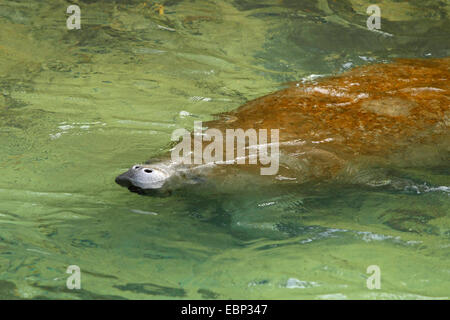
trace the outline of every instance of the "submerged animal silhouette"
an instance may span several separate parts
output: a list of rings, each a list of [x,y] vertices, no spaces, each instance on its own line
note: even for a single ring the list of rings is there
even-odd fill
[[[217,120],[204,123],[209,128],[216,128],[223,132],[227,129],[279,129],[280,167],[277,175],[264,178],[272,184],[287,180],[301,183],[313,180],[331,179],[348,175],[362,166],[371,166],[383,164],[420,161],[425,146],[434,153],[429,157],[448,158],[450,113],[449,108],[450,58],[438,59],[399,59],[392,63],[375,64],[356,68],[343,74],[305,83],[295,83],[288,88],[251,101],[234,111],[221,114]],[[169,154],[167,160],[154,164],[137,165],[116,178],[117,183],[134,191],[170,189],[179,182],[194,182],[200,171],[207,176],[230,181],[234,185],[236,176],[244,173],[253,173],[257,176],[259,165],[218,164],[211,166],[182,166],[171,161]]]

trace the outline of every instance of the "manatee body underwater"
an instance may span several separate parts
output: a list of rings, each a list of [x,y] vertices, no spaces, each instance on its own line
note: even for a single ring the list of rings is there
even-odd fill
[[[370,175],[359,174],[366,169],[387,166],[415,166],[424,161],[434,161],[438,163],[448,163],[450,150],[449,128],[450,122],[449,97],[450,58],[437,59],[399,59],[391,63],[375,64],[356,68],[340,75],[305,82],[293,83],[290,87],[249,102],[233,111],[218,115],[217,119],[203,124],[209,128],[215,128],[223,132],[229,129],[279,129],[279,169],[276,175],[259,176],[261,164],[242,164],[182,165],[171,160],[169,153],[165,159],[134,166],[116,178],[118,184],[134,192],[151,194],[170,191],[183,184],[193,184],[211,179],[223,185],[227,184],[233,188],[242,181],[244,176],[253,183],[279,184],[286,183],[302,184],[317,181],[338,180],[375,186],[393,183]]]

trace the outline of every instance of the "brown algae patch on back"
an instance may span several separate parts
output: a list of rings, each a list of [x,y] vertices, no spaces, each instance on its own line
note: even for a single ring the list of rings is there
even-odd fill
[[[335,177],[344,168],[351,164],[388,163],[394,159],[402,159],[407,163],[418,163],[419,157],[407,159],[401,154],[415,154],[425,146],[432,146],[439,154],[443,148],[440,142],[448,137],[449,87],[450,58],[441,59],[399,59],[391,63],[374,64],[356,68],[337,76],[324,78],[308,83],[297,83],[290,87],[254,100],[250,101],[236,110],[222,114],[218,120],[207,123],[208,127],[217,128],[223,131],[227,129],[279,129],[280,151],[282,155],[280,174],[287,177],[296,177],[298,181],[306,181],[310,179]],[[234,119],[230,123],[223,119]]]
[[[373,112],[379,115],[384,115],[393,117],[402,116],[408,116],[413,108],[417,107],[419,105],[413,101],[405,99],[393,97],[389,97],[387,98],[381,98],[383,99],[364,101],[362,104],[361,108],[367,111]]]

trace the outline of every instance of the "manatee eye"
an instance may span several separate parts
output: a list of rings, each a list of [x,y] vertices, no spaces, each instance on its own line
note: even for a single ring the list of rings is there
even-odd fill
[[[144,169],[144,172],[148,173],[152,173],[154,171],[150,169]]]

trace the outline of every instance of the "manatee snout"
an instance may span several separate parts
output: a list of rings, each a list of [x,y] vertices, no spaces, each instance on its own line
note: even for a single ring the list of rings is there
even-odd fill
[[[115,182],[121,186],[128,188],[128,187],[132,186],[131,180],[133,176],[129,169],[128,171],[125,172],[116,177]]]
[[[140,193],[141,190],[157,190],[162,188],[170,178],[172,174],[171,172],[162,166],[139,165],[135,165],[127,171],[123,173],[116,177],[115,182],[121,186],[128,188],[131,191]]]

